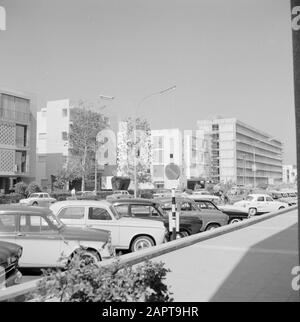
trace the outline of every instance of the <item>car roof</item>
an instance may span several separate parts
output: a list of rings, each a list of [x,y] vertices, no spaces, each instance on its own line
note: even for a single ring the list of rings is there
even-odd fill
[[[175,199],[176,203],[177,201],[182,202],[189,202],[194,201],[193,199],[188,197],[176,196]],[[168,197],[160,197],[153,199],[159,202],[166,202],[166,201],[170,202],[172,199],[172,197],[170,196]]]
[[[54,207],[62,205],[70,205],[87,206],[93,206],[91,205],[100,206],[109,206],[112,204],[105,200],[66,200],[64,201],[59,201],[52,204],[51,207],[53,206]]]
[[[47,215],[50,213],[52,213],[50,209],[42,207],[30,206],[22,205],[16,204],[18,205],[0,205],[0,214],[4,214],[8,215],[9,214],[13,215],[14,214],[20,214],[24,215],[28,214],[28,215],[32,214],[41,215]]]
[[[136,198],[124,198],[120,199],[116,199],[107,201],[111,204],[114,204],[119,203],[119,204],[123,203],[124,204],[131,203],[142,204],[146,204],[144,203],[151,205],[151,204],[155,204],[158,202],[154,199]]]
[[[259,197],[257,196],[270,197],[270,195],[266,194],[250,194],[247,196]]]

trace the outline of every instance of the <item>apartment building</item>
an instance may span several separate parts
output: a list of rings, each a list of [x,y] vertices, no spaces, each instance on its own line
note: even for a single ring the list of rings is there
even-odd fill
[[[66,163],[68,158],[69,150],[68,138],[70,125],[71,111],[72,107],[69,99],[63,99],[61,100],[49,101],[45,107],[40,110],[37,114],[37,173],[36,171],[37,182],[45,189],[49,189],[51,186],[51,175],[55,175],[58,174]]]
[[[201,120],[196,123],[199,130],[203,130],[208,136],[210,141],[211,169],[212,177],[215,182],[233,182],[239,185],[250,185],[257,186],[277,183],[282,181],[282,161],[283,145],[281,141],[264,132],[259,130],[236,119],[237,118],[227,119],[217,119],[210,120]]]
[[[32,96],[27,94],[12,90],[0,89],[0,193],[6,193],[13,190],[15,184],[20,181],[27,183],[35,180],[36,148],[36,111],[35,102]]]

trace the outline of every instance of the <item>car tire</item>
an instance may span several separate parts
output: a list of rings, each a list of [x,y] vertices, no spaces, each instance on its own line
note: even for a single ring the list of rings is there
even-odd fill
[[[278,210],[281,210],[286,208],[284,206],[280,206]]]
[[[242,221],[243,220],[238,218],[234,218],[230,220],[229,219],[229,224],[232,224],[237,223]]]
[[[137,237],[132,241],[130,249],[131,249],[131,252],[136,252],[136,251],[144,249],[149,248],[155,245],[155,244],[152,238],[148,236],[143,235]]]
[[[88,251],[84,251],[81,255],[80,253],[80,259],[83,260],[88,260],[92,263],[95,264],[101,261],[101,259],[99,255],[95,251],[91,251],[87,250]]]
[[[205,231],[208,231],[213,230],[220,227],[220,225],[216,224],[210,224],[206,227]]]
[[[181,234],[182,238],[190,236],[188,235],[190,234],[186,231],[180,231],[179,233]]]
[[[256,215],[257,213],[257,209],[255,208],[250,208],[248,212],[248,218],[250,218]]]
[[[38,203],[37,202],[33,202],[32,205],[33,206],[38,206]]]

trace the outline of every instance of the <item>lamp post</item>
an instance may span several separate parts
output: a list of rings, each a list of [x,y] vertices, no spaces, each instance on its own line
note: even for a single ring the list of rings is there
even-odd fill
[[[95,193],[97,193],[97,189],[98,183],[97,185],[98,177],[98,163],[97,156],[98,144],[97,139],[96,137],[95,144],[95,170],[94,177]],[[108,100],[112,100],[116,97],[112,96],[100,95],[99,96],[100,99]],[[101,109],[102,111],[105,107],[106,108],[105,104]],[[101,187],[100,188],[101,190]]]
[[[143,102],[148,99],[152,97],[157,95],[161,95],[168,92],[176,89],[176,85],[173,86],[163,90],[152,93],[144,97],[138,102],[135,113],[134,126],[133,125],[134,137],[134,196],[136,199],[137,195],[137,155],[136,138],[137,140],[136,133],[137,129],[136,122],[138,114],[139,111]]]

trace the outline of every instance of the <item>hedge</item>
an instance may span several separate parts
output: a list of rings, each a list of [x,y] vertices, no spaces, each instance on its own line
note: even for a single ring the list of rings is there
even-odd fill
[[[0,204],[10,204],[19,203],[20,200],[25,198],[24,197],[22,194],[14,193],[10,193],[12,194],[0,194]]]

